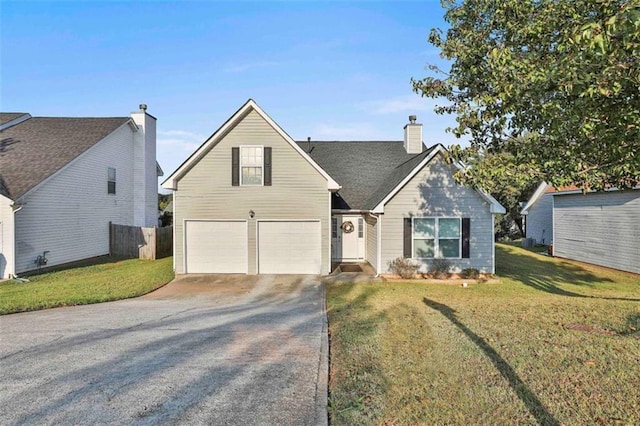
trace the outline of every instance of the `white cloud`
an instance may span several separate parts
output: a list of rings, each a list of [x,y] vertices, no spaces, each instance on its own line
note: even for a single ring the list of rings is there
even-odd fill
[[[362,104],[363,109],[372,114],[378,115],[399,113],[402,112],[413,113],[422,112],[426,110],[432,110],[436,103],[435,99],[427,98],[423,98],[416,94],[408,95],[379,100],[370,101]]]
[[[206,136],[187,131],[177,130],[172,130],[168,131],[158,131],[157,136],[157,145],[159,153],[169,151],[176,154],[179,152],[184,152],[191,153],[197,149],[205,140]]]
[[[190,156],[205,140],[207,136],[187,131],[179,130],[170,130],[168,131],[158,131],[156,143],[157,150],[156,155],[157,161],[165,172],[164,177],[159,180],[161,182],[174,172],[180,164]]]
[[[279,66],[280,64],[279,62],[271,61],[260,61],[258,62],[251,62],[239,64],[233,64],[226,67],[224,71],[228,73],[239,73],[254,69],[260,68],[273,67]]]
[[[335,125],[322,123],[314,127],[311,133],[314,140],[339,140],[343,141],[354,140],[376,140],[380,139],[380,131],[376,126],[370,123],[355,123],[347,125]]]

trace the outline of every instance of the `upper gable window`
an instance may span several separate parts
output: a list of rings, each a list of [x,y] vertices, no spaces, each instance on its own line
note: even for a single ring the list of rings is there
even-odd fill
[[[272,148],[258,145],[245,145],[247,146],[232,147],[231,164],[232,177],[231,182],[232,186],[272,186]]]
[[[263,146],[240,146],[240,159],[241,181],[241,185],[263,185]]]
[[[109,194],[116,194],[116,169],[108,166],[107,192]]]

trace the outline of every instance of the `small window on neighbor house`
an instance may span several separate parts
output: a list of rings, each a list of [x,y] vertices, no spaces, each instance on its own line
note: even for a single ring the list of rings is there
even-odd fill
[[[364,223],[363,218],[358,218],[358,238],[363,238],[363,233]]]
[[[109,166],[108,171],[108,194],[116,194],[116,169]]]

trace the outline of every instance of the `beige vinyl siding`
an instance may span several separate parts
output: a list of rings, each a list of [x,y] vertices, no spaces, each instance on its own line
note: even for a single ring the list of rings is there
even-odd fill
[[[526,237],[535,239],[537,244],[542,244],[549,245],[553,240],[553,197],[552,193],[544,193],[530,209],[526,217]]]
[[[109,221],[120,224],[132,224],[133,218],[132,189],[133,183],[132,164],[133,158],[132,131],[128,125],[124,125],[82,154],[38,187],[23,197],[24,207],[15,214],[16,228],[16,272],[21,272],[36,269],[35,258],[46,250],[50,266],[106,254],[109,252]],[[116,195],[107,194],[107,167],[116,167]]]
[[[248,219],[248,230],[249,274],[257,273],[256,220],[279,219],[312,219],[321,221],[322,259],[322,273],[328,273],[330,266],[329,252],[330,236],[330,193],[327,189],[327,181],[255,111],[251,111],[234,127],[179,180],[174,195],[176,201],[174,214],[175,244],[175,264],[177,273],[183,273],[184,262],[183,253],[184,244],[183,223],[185,219]],[[242,145],[259,145],[272,148],[272,186],[231,186],[231,149]],[[253,219],[249,218],[249,210],[256,212]]]
[[[365,218],[365,224],[366,230],[365,234],[366,238],[366,260],[372,265],[374,269],[377,269],[377,238],[378,232],[377,225],[378,227],[377,219],[373,217],[367,215]]]
[[[625,192],[615,191],[596,193],[558,195],[554,196],[554,255],[566,258],[632,272],[640,273],[640,190],[630,190]]]
[[[455,271],[459,271],[465,268],[475,268],[483,272],[492,273],[494,256],[492,216],[489,203],[474,189],[456,184],[453,177],[454,167],[445,163],[439,153],[399,191],[384,207],[384,213],[382,231],[381,273],[388,273],[388,262],[403,255],[403,218],[408,217],[470,217],[470,259],[449,259]],[[427,271],[427,261],[421,261],[421,271]]]
[[[4,196],[0,195],[0,279],[7,278],[15,273],[13,269],[14,261],[14,240],[13,211],[11,206],[12,200]]]

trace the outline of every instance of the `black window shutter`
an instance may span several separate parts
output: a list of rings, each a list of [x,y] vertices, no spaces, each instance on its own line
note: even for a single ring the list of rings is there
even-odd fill
[[[462,218],[462,258],[470,258],[470,218]]]
[[[272,186],[272,147],[264,147],[264,186]]]
[[[232,186],[239,186],[239,147],[232,147]]]
[[[403,254],[405,258],[412,258],[412,218],[404,218],[404,247]]]

